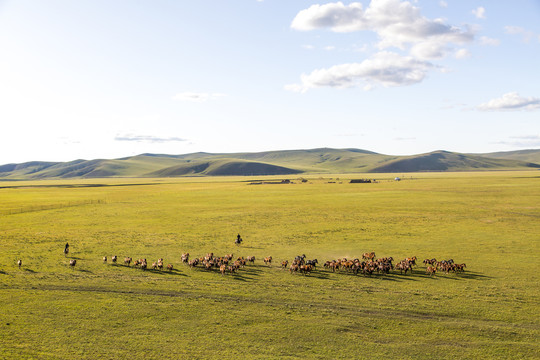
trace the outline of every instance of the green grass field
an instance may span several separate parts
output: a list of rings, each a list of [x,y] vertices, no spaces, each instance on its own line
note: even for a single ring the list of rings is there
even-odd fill
[[[0,358],[20,359],[127,358],[162,359],[221,359],[234,358],[259,359],[368,359],[384,357],[402,359],[540,359],[540,267],[540,177],[537,171],[522,172],[426,173],[405,175],[400,182],[392,181],[395,175],[359,175],[354,178],[377,177],[378,184],[349,184],[348,179],[338,175],[308,178],[307,183],[248,185],[251,178],[107,179],[0,183]],[[311,275],[292,274],[279,268],[279,262],[303,254],[322,262],[343,257],[354,258],[370,251],[399,260],[415,255],[420,261],[414,273],[365,276],[325,271],[321,266]],[[232,276],[190,268],[180,262],[182,251],[198,257],[212,251],[215,255],[256,256],[257,261]],[[427,276],[421,260],[434,257],[468,264],[465,273]],[[147,258],[150,263],[161,257],[176,267],[173,272],[135,269],[121,264],[124,257]],[[233,244],[238,232],[245,241],[239,248]],[[265,266],[261,258],[272,255],[273,266]],[[62,253],[66,241],[71,245],[68,257]],[[112,254],[120,258],[118,265],[110,264]],[[69,259],[77,259],[75,268],[68,267]],[[17,259],[24,261],[21,270],[17,266]]]

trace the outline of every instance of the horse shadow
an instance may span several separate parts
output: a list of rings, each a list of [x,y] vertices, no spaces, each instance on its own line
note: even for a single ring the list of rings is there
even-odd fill
[[[255,280],[253,277],[250,277],[238,272],[237,273],[231,274],[233,279],[233,280],[238,281],[247,282]]]
[[[158,274],[164,276],[183,276],[187,277],[188,275],[181,272],[177,269],[167,270],[147,269],[143,271],[149,272],[153,274]]]
[[[316,270],[314,270],[308,274],[302,274],[300,275],[304,275],[307,277],[319,279],[324,280],[330,280],[329,274],[328,273]]]
[[[93,272],[89,270],[85,269],[76,269],[76,271],[84,273],[93,274]]]
[[[392,278],[396,280],[411,280],[415,281],[421,279],[431,279],[435,281],[444,280],[458,281],[469,280],[487,280],[492,279],[492,277],[479,273],[468,271],[464,272],[452,273],[437,272],[435,275],[431,275],[418,269],[414,272],[409,274],[400,274],[396,273],[392,274]]]
[[[263,271],[260,269],[252,267],[246,267],[242,269],[242,272],[248,273],[248,274],[256,276],[260,276],[260,275]]]
[[[441,279],[445,279],[457,281],[464,280],[475,280],[484,281],[492,279],[493,277],[479,273],[475,272],[467,271],[466,272],[454,273],[448,273],[450,274],[442,273],[438,274],[437,277]]]

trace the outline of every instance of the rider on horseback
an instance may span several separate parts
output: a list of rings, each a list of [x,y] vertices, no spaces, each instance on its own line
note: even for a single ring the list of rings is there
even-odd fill
[[[239,233],[237,236],[237,240],[236,238],[235,243],[237,245],[240,245],[243,240],[240,235]]]

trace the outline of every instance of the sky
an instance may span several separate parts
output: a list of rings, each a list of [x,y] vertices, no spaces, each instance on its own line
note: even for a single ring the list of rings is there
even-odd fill
[[[295,0],[147,0],[0,0],[0,164],[27,162],[126,157],[144,153],[183,154],[202,151],[221,153],[320,148],[358,148],[391,155],[413,155],[437,150],[476,153],[540,148],[540,0],[500,1],[452,0],[374,0],[331,2]]]

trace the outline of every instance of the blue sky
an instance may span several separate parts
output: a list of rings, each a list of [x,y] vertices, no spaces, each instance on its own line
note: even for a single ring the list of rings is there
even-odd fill
[[[147,152],[177,154],[196,152],[240,152],[325,147],[366,149],[386,154],[405,155],[440,150],[463,152],[485,152],[540,148],[540,1],[421,0],[417,1],[384,0],[345,2],[255,0],[215,1],[25,0],[0,0],[0,164],[33,160],[52,161],[124,157]]]

